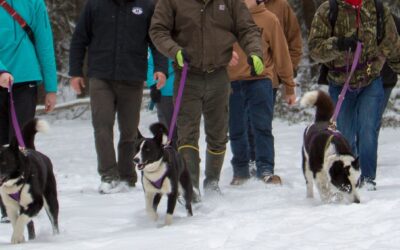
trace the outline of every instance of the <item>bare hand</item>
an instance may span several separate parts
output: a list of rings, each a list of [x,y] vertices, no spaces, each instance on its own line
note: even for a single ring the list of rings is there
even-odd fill
[[[157,83],[156,87],[158,88],[156,89],[162,89],[160,88],[164,87],[166,80],[166,75],[164,73],[160,72],[155,72],[153,78],[154,76],[154,79]]]
[[[45,97],[45,112],[47,113],[53,111],[55,107],[56,101],[56,93],[47,93]]]
[[[12,75],[10,73],[5,72],[1,74],[0,75],[0,87],[8,88],[13,81],[14,80]]]
[[[293,106],[296,102],[296,95],[294,94],[290,94],[292,95],[286,95],[285,97],[285,101],[290,105],[288,106]]]
[[[236,66],[238,64],[239,60],[239,55],[234,51],[232,51],[232,55],[231,59],[229,63],[229,66]]]
[[[82,93],[82,88],[85,88],[85,84],[84,79],[83,77],[72,77],[70,81],[70,85],[71,87],[78,95]]]

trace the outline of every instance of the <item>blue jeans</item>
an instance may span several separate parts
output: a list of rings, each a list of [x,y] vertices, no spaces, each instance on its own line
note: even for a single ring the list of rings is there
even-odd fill
[[[382,104],[381,104],[379,113],[380,115],[380,120],[379,129],[380,131],[381,125],[381,120],[383,116],[385,110],[389,101],[392,91],[394,87],[388,87],[384,88],[384,96],[382,100]],[[379,134],[379,131],[378,132]]]
[[[251,161],[255,161],[256,158],[255,153],[254,136],[252,132],[250,118],[249,113],[248,116],[248,120],[249,118],[248,124],[248,128],[247,133],[248,131],[249,149],[250,159]],[[274,108],[276,101],[277,94],[278,88],[273,88],[273,108]]]
[[[233,168],[235,177],[249,177],[249,162],[250,158],[248,136],[248,122],[251,123],[252,132],[254,136],[257,172],[257,176],[261,178],[263,176],[273,174],[274,170],[274,138],[272,134],[273,98],[272,82],[268,79],[260,79],[258,80],[236,81],[231,83],[232,90],[229,103],[229,132],[233,157],[231,161]]]
[[[361,177],[364,179],[374,180],[376,176],[377,158],[378,134],[381,117],[380,111],[384,94],[381,77],[379,77],[372,81],[370,85],[359,89],[347,91],[337,119],[337,126],[339,131],[345,136],[352,148],[354,154],[358,155],[361,168]],[[332,83],[329,85],[329,93],[334,102],[337,103],[339,95],[343,87]]]

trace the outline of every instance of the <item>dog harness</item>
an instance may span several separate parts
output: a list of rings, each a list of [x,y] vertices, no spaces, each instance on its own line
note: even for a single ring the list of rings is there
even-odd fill
[[[166,166],[166,170],[164,174],[161,177],[161,178],[155,181],[152,181],[144,176],[143,171],[142,174],[142,178],[146,178],[146,180],[148,180],[155,188],[160,189],[161,189],[162,185],[164,181],[167,176],[168,168],[168,163]]]
[[[304,134],[304,140],[306,149],[308,152],[310,148],[313,144],[317,136],[323,133],[329,134],[328,140],[326,142],[325,147],[325,151],[329,146],[331,142],[334,137],[341,138],[342,134],[337,130],[334,130],[329,127],[330,126],[313,124],[309,126],[308,126]],[[306,139],[309,138],[308,140]]]
[[[18,191],[18,192],[11,194],[9,194],[9,197],[18,202],[20,201],[20,199],[21,191]]]

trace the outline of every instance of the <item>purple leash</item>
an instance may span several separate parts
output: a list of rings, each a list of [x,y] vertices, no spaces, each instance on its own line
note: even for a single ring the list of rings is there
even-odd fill
[[[180,82],[178,92],[175,103],[174,107],[173,114],[170,124],[169,129],[168,139],[167,146],[169,145],[172,139],[174,131],[176,124],[177,118],[179,111],[182,99],[183,92],[185,83],[186,81],[188,68],[188,64],[185,62],[182,70]]]
[[[357,45],[351,69],[344,85],[339,96],[338,101],[335,108],[334,113],[331,119],[331,128],[336,130],[336,121],[344,99],[346,93],[349,88],[350,81],[355,71],[358,64],[358,62],[360,58],[362,50],[362,43],[357,41]]]
[[[12,121],[12,122],[17,140],[20,147],[23,151],[26,148],[22,135],[20,127],[18,121],[15,109],[12,91],[13,84],[14,83],[10,82],[10,86],[8,89],[10,100],[10,110]]]

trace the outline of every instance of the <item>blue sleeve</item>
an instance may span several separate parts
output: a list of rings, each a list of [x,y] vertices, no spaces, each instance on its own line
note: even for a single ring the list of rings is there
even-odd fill
[[[148,51],[148,61],[147,74],[147,78],[146,83],[147,87],[149,87],[155,84],[154,77],[153,78],[154,70],[154,64],[153,59],[152,52],[149,48]]]
[[[40,66],[46,92],[57,92],[57,76],[55,58],[53,42],[53,37],[48,15],[44,0],[37,0],[35,8],[35,14],[34,21],[31,27],[33,31],[35,39],[35,48],[38,59]]]
[[[0,61],[0,71],[5,72],[3,71],[7,71],[7,69],[4,64]]]

